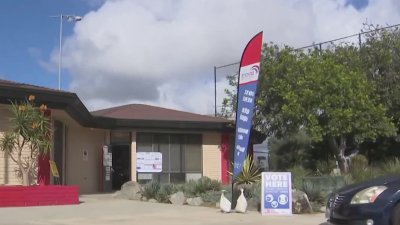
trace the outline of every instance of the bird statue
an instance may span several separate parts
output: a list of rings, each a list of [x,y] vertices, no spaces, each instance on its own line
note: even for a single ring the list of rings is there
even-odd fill
[[[240,188],[241,192],[241,193],[237,200],[237,205],[236,203],[235,211],[241,213],[245,213],[247,209],[247,201],[244,195],[243,191],[244,191],[242,187],[241,189]]]
[[[222,190],[222,191],[220,199],[220,203],[219,205],[222,212],[229,213],[231,210],[231,203],[224,195],[225,190]]]

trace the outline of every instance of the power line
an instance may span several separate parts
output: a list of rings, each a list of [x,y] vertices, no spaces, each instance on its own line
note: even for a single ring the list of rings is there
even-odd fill
[[[400,26],[400,24],[396,24],[396,25],[387,26],[385,27],[379,28],[369,31],[362,32],[347,36],[346,36],[339,38],[333,39],[331,40],[318,43],[306,46],[295,49],[295,50],[299,50],[313,47],[318,46],[324,45],[325,44],[334,42],[358,36],[359,38],[359,40],[361,43],[360,39],[361,35],[362,35],[375,32],[382,30],[391,28],[395,27]]]

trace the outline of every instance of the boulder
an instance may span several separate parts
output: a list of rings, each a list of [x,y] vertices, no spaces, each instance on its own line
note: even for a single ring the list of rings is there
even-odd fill
[[[186,200],[186,199],[183,192],[181,191],[180,191],[176,193],[171,195],[169,199],[172,204],[181,205],[185,204]]]
[[[121,189],[118,193],[118,197],[120,198],[132,200],[141,200],[142,196],[141,191],[141,185],[136,182],[132,181],[128,181],[122,185]]]
[[[301,191],[297,190],[293,190],[292,193],[292,210],[294,214],[311,213],[313,212],[312,207],[309,201],[307,194]]]
[[[199,206],[203,204],[203,201],[201,197],[197,197],[193,198],[187,198],[186,202],[187,202],[188,205],[195,206]]]

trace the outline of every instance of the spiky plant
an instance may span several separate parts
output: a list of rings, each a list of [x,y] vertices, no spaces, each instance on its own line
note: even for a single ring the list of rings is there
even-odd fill
[[[252,156],[248,155],[247,155],[244,160],[243,163],[243,168],[240,174],[235,178],[234,183],[238,185],[247,184],[252,184],[261,181],[261,171],[258,167],[254,162]]]
[[[142,193],[142,195],[148,199],[156,199],[161,187],[160,183],[155,181],[151,181],[151,182],[145,184]]]
[[[27,100],[19,103],[15,102],[12,102],[11,107],[11,130],[5,133],[0,140],[0,150],[4,152],[7,157],[8,157],[18,165],[18,171],[22,176],[22,182],[23,186],[29,186],[33,181],[32,173],[36,170],[39,156],[47,153],[50,151],[51,143],[51,126],[49,118],[44,114],[47,110],[47,106],[43,105],[36,107],[34,103],[35,96],[31,95]]]

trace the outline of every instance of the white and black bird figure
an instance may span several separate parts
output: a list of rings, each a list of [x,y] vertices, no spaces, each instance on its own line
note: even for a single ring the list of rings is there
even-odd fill
[[[220,203],[219,205],[222,212],[229,213],[231,210],[231,203],[224,195],[225,190],[222,190],[222,191],[220,199]]]
[[[241,193],[237,200],[237,205],[236,203],[235,211],[241,213],[245,213],[247,209],[247,201],[244,195],[244,190],[245,189],[241,188]]]

